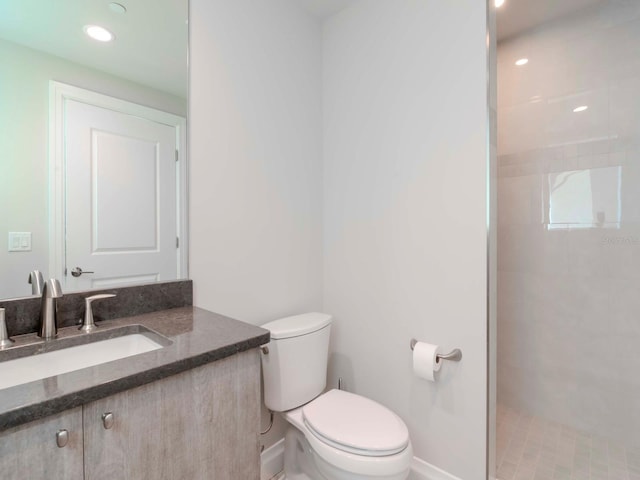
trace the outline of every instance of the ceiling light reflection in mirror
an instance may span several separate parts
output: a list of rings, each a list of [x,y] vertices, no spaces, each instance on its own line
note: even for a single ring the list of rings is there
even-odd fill
[[[115,39],[114,34],[105,28],[97,25],[87,25],[83,27],[84,32],[91,38],[98,41],[103,42],[109,42]]]

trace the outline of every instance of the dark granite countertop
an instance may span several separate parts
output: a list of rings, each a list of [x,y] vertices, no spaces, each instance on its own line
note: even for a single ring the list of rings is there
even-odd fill
[[[168,338],[172,343],[163,348],[149,352],[0,390],[0,431],[75,407],[132,388],[215,361],[269,342],[269,331],[201,309],[189,306],[101,322],[98,332],[88,334],[104,339],[116,336],[125,329],[132,333],[150,330]],[[57,339],[45,343],[33,334],[16,337],[17,344],[25,347],[0,351],[0,376],[2,372],[2,362],[22,355],[18,352],[27,350],[30,355],[34,350],[45,351],[55,349],[55,341],[73,345],[83,334],[75,326],[59,329]]]

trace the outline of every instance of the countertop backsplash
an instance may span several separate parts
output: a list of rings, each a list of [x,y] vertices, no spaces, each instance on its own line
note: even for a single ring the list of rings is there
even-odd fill
[[[117,297],[96,302],[92,306],[95,320],[101,321],[187,306],[191,306],[193,302],[193,287],[191,279],[173,281],[143,285],[67,293],[58,300],[58,328],[71,326],[79,324],[84,314],[84,298],[93,295],[104,293],[114,293]],[[8,333],[12,336],[33,333],[38,330],[41,301],[40,297],[26,297],[16,299],[0,300],[0,308],[5,308]]]

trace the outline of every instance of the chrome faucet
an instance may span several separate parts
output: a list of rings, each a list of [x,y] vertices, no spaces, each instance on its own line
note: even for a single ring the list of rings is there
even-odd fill
[[[28,282],[32,287],[32,295],[42,295],[42,291],[44,283],[43,274],[38,270],[33,270],[29,275]]]
[[[40,316],[40,326],[38,336],[44,339],[53,339],[57,334],[57,299],[63,296],[61,287],[59,281],[56,279],[51,279],[43,283],[42,294],[42,298]]]
[[[0,307],[0,350],[10,347],[15,341],[10,338],[7,332],[6,322],[5,315],[5,309]]]

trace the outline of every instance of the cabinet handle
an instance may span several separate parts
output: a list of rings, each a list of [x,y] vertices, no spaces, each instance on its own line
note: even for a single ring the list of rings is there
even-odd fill
[[[69,438],[69,434],[68,430],[64,429],[60,429],[56,434],[56,442],[58,447],[61,448],[65,447],[68,443]]]
[[[112,412],[107,412],[102,415],[102,419],[104,428],[106,429],[110,429],[113,427],[114,421],[114,416]]]

